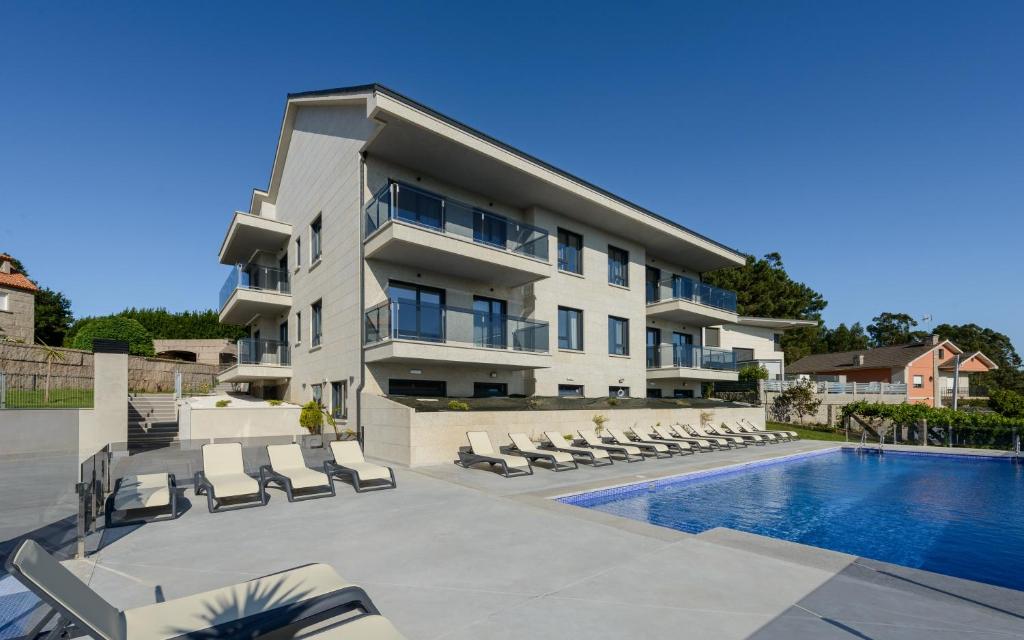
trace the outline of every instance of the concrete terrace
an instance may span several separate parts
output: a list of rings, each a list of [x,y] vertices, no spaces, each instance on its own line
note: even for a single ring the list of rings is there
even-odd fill
[[[695,536],[555,502],[547,497],[713,467],[833,447],[834,443],[803,441],[762,447],[558,473],[537,469],[535,476],[507,479],[485,471],[462,469],[451,464],[419,469],[397,469],[398,489],[358,495],[342,484],[337,497],[289,504],[275,488],[267,507],[209,515],[201,499],[178,520],[113,530],[91,544],[102,547],[86,561],[72,561],[73,569],[114,605],[126,608],[189,594],[310,562],[330,563],[343,577],[365,587],[381,609],[408,638],[793,638],[1011,638],[1024,636],[1024,592],[1002,589],[724,529]]]

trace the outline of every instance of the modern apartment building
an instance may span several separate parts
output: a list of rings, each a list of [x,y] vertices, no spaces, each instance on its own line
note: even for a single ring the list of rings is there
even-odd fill
[[[708,327],[737,322],[735,294],[701,283],[702,273],[743,264],[742,254],[573,176],[377,84],[289,95],[268,188],[253,192],[249,212],[234,214],[220,249],[220,262],[233,267],[221,293],[220,320],[249,327],[251,337],[238,343],[238,363],[223,373],[223,381],[248,382],[257,393],[298,402],[317,397],[339,417],[356,408],[360,394],[433,396],[554,395],[596,397],[612,393],[642,398],[653,387],[671,396],[677,388],[698,394],[701,380],[737,379],[734,352],[707,343]]]

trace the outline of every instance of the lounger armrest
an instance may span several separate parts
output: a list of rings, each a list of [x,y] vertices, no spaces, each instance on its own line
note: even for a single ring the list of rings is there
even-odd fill
[[[275,638],[282,632],[291,633],[351,612],[358,610],[367,615],[380,615],[379,611],[365,591],[359,586],[350,586],[296,603],[257,613],[207,628],[177,636],[172,640],[235,638],[257,639],[273,633]]]

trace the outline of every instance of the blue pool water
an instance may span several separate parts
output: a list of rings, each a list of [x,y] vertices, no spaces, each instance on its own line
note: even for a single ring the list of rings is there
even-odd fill
[[[690,479],[666,479],[657,483],[566,497],[560,501],[696,534],[715,527],[726,527],[1024,591],[1024,466],[1004,459],[894,453],[862,454],[845,450]]]

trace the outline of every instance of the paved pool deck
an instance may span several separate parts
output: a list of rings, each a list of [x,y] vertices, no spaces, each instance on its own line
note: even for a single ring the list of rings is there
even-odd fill
[[[357,495],[342,484],[337,497],[289,504],[276,488],[267,507],[213,514],[187,490],[194,506],[177,521],[111,530],[90,541],[101,548],[84,561],[69,561],[71,567],[116,607],[130,607],[181,596],[311,562],[327,562],[347,579],[364,587],[381,609],[407,637],[417,639],[520,638],[938,638],[1024,638],[1024,593],[985,585],[725,529],[715,529],[696,536],[557,502],[550,497],[836,446],[838,442],[799,442],[555,473],[539,468],[533,476],[507,479],[487,471],[450,465],[396,471],[398,489]]]

